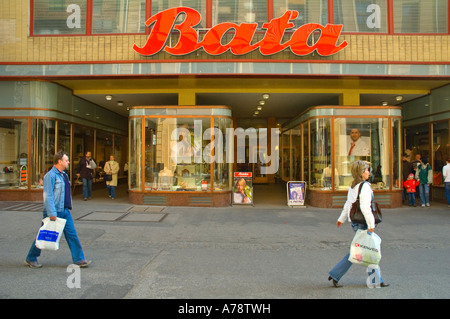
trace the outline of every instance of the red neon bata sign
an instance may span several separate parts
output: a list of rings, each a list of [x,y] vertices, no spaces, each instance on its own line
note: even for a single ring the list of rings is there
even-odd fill
[[[163,50],[172,55],[185,55],[193,52],[201,48],[210,55],[219,55],[229,50],[236,55],[242,55],[258,49],[262,55],[271,55],[288,48],[295,54],[300,56],[307,55],[315,51],[322,56],[333,55],[346,47],[348,43],[344,41],[338,46],[337,42],[343,26],[330,24],[324,26],[313,23],[306,24],[294,31],[289,41],[281,43],[284,32],[295,25],[289,21],[298,18],[298,11],[286,11],[282,17],[273,19],[268,23],[264,23],[263,27],[266,31],[264,38],[259,42],[251,44],[258,23],[220,23],[208,30],[202,41],[198,42],[198,32],[192,28],[202,20],[199,12],[191,8],[185,7],[178,7],[162,11],[149,18],[144,24],[148,27],[153,26],[145,45],[141,47],[134,44],[133,49],[138,53],[145,56],[151,56]],[[175,46],[171,47],[165,45],[173,28],[179,31],[179,40]],[[320,38],[311,46],[307,44],[309,36],[316,30],[320,30]],[[221,39],[229,30],[234,30],[234,37],[226,44],[222,44]],[[176,19],[182,13],[186,14],[182,23],[175,24]]]

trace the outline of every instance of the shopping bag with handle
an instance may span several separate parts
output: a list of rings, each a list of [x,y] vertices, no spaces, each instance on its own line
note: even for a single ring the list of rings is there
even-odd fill
[[[362,230],[358,229],[356,233],[351,244],[350,251],[350,255],[348,259],[350,262],[364,266],[374,265],[378,265],[380,261],[381,257],[381,238],[375,233],[370,233],[366,230]]]
[[[62,218],[58,218],[54,221],[49,219],[51,218],[47,217],[42,220],[43,224],[39,230],[36,239],[36,244],[35,242],[36,247],[40,249],[57,250],[59,249],[59,242],[65,226],[66,220]]]

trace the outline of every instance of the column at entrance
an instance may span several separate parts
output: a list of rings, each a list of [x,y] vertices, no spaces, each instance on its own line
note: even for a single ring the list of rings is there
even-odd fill
[[[196,104],[196,95],[195,91],[188,90],[186,91],[180,91],[178,95],[178,105],[193,106],[197,105]]]
[[[360,95],[359,91],[356,91],[353,90],[342,93],[339,97],[339,105],[344,106],[360,106]]]

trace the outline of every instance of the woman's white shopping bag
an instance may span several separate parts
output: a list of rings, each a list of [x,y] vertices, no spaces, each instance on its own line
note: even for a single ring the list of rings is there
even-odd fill
[[[59,242],[65,226],[66,219],[58,218],[54,221],[49,219],[51,218],[47,217],[42,220],[43,224],[38,233],[36,239],[36,244],[35,242],[36,247],[40,249],[57,250],[59,249]]]
[[[365,266],[374,265],[378,265],[380,261],[381,257],[381,238],[377,234],[373,233],[369,234],[367,230],[357,230],[350,247],[350,255],[348,259],[352,263],[361,265]]]

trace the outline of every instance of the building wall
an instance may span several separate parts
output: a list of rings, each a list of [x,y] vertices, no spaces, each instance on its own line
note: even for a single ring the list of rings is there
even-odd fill
[[[194,53],[180,57],[171,56],[165,53],[159,53],[151,57],[144,57],[135,52],[132,48],[134,43],[142,47],[146,42],[148,35],[111,35],[77,36],[41,36],[29,37],[29,0],[18,0],[12,1],[0,0],[0,62],[32,63],[61,62],[128,61],[137,61],[181,59],[197,60],[206,59],[239,59],[302,60],[322,60],[341,61],[435,63],[443,63],[447,64],[450,60],[450,35],[411,35],[341,34],[340,41],[347,41],[348,45],[345,49],[330,57],[321,57],[316,54],[301,57],[297,56],[286,50],[269,57],[264,57],[256,51],[242,56],[235,56],[228,52],[217,57],[212,57],[203,52]]]

